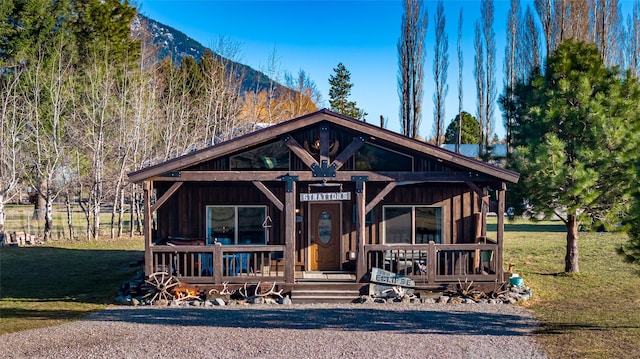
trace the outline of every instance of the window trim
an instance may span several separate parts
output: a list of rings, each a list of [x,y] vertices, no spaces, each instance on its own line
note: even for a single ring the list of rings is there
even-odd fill
[[[416,245],[416,208],[440,208],[440,242],[442,243],[443,239],[444,221],[444,205],[423,205],[409,204],[405,205],[399,204],[395,204],[393,205],[386,205],[382,206],[382,244],[387,245]],[[386,208],[411,208],[411,243],[387,243],[387,229]]]
[[[264,210],[265,218],[269,216],[268,213],[268,206],[264,205],[205,205],[205,235],[208,242],[212,238],[209,238],[209,226],[210,222],[209,211],[210,208],[234,208],[234,238],[232,238],[233,242],[231,245],[242,245],[238,243],[239,230],[238,232],[238,208],[263,208]],[[257,245],[259,246],[264,245],[264,246],[268,245],[269,239],[269,232],[265,227],[264,232],[264,243],[252,243],[248,245]]]

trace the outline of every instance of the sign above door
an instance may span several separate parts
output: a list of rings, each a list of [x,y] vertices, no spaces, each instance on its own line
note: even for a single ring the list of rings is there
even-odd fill
[[[300,193],[300,202],[311,202],[332,201],[346,201],[351,200],[351,192],[323,192],[319,193]]]

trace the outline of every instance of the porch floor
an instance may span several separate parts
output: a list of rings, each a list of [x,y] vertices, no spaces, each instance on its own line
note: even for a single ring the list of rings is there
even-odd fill
[[[339,271],[302,271],[299,278],[296,274],[297,282],[304,281],[316,281],[339,282],[355,282],[356,278],[355,274],[351,272]]]

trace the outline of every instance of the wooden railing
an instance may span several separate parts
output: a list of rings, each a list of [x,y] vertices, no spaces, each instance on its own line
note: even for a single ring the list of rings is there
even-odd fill
[[[153,271],[158,272],[162,271],[167,272],[186,282],[193,284],[203,283],[220,284],[226,281],[233,283],[238,283],[264,281],[284,281],[284,264],[283,257],[285,246],[281,245],[258,246],[244,245],[236,246],[215,244],[210,246],[190,245],[185,246],[159,245],[154,245],[150,247],[152,255]]]
[[[498,247],[496,243],[460,244],[437,244],[430,242],[429,244],[417,245],[365,245],[365,254],[367,271],[374,267],[381,268],[413,279],[417,285],[424,284],[433,285],[444,282],[454,282],[458,280],[470,280],[482,282],[493,282],[498,279],[496,257]]]

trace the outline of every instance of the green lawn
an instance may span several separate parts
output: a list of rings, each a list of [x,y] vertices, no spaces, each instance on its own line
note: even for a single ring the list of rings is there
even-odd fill
[[[534,299],[526,304],[535,314],[542,324],[537,337],[551,358],[640,358],[640,276],[616,254],[616,248],[627,239],[626,235],[619,233],[580,233],[580,273],[576,275],[566,275],[562,273],[564,269],[565,233],[562,223],[547,222],[536,224],[519,222],[506,225],[505,262],[511,260],[516,264],[515,271],[521,273],[527,285],[533,289]]]
[[[136,271],[140,271],[142,267],[129,267],[129,263],[143,256],[143,242],[142,238],[128,239],[116,240],[62,242],[52,241],[47,246],[35,247],[0,247],[0,333],[14,332],[26,329],[55,325],[65,321],[81,318],[91,312],[102,309],[113,303],[119,287],[124,280],[133,278]]]

